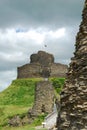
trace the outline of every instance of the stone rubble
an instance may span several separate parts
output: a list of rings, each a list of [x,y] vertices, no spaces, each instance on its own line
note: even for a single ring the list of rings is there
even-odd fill
[[[61,114],[60,120],[57,121],[57,126],[58,130],[87,130],[87,0],[85,0],[85,5],[83,10],[82,19],[82,20],[79,31],[77,34],[75,47],[75,51],[74,56],[71,60],[70,66],[68,70],[66,84],[65,82],[64,88],[61,94],[61,107],[60,116]]]

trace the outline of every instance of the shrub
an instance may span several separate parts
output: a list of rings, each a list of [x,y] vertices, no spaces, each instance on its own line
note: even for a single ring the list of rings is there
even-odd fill
[[[52,81],[52,83],[57,93],[58,93],[59,95],[62,90],[65,80],[65,78],[53,78]]]

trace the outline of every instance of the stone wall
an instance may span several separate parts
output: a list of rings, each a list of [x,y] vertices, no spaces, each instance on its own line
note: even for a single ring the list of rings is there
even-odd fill
[[[49,81],[41,81],[37,83],[35,89],[35,98],[34,105],[32,109],[31,114],[31,115],[35,116],[34,115],[36,116],[43,113],[48,113],[48,114],[52,112],[53,111],[54,103],[54,90],[51,82]]]
[[[59,113],[57,122],[58,128],[58,130],[87,130],[87,0],[85,0],[85,5],[83,10],[82,19],[82,20],[79,31],[76,38],[76,42],[75,47],[76,45],[74,56],[71,60],[70,66],[68,70],[67,77],[67,79],[63,90],[61,94],[61,109]]]
[[[22,117],[21,117],[18,115],[16,115],[11,118],[9,118],[8,122],[9,126],[11,126],[15,127],[24,125],[28,124],[32,124],[34,120],[35,120],[37,116],[43,114],[47,114],[48,112],[48,114],[52,112],[54,107],[54,89],[51,82],[49,81],[41,81],[37,83],[36,82],[35,91],[35,95],[34,104],[32,108],[32,109],[25,113],[26,114]]]
[[[27,64],[20,67],[18,67],[17,72],[18,75],[17,78],[27,78],[36,77],[40,77],[41,68],[39,64],[35,63],[37,64],[33,63],[34,64],[30,63],[32,64]]]
[[[38,53],[36,54],[32,54],[30,57],[30,63],[38,63],[42,65],[43,66],[47,66],[51,64],[52,63],[54,63],[54,56],[53,55],[43,51],[38,51]]]
[[[38,77],[42,77],[42,73],[45,68],[47,69],[47,67],[50,72],[50,76],[53,77],[65,77],[66,75],[68,66],[66,65],[65,65],[58,63],[54,63],[54,58],[52,54],[49,54],[43,51],[40,51],[36,54],[32,54],[30,57],[30,64],[27,64],[17,68],[17,72],[18,70],[17,75],[18,73],[17,78],[27,78],[36,77],[34,78]]]
[[[58,63],[55,63],[51,64],[51,65],[50,69],[51,67],[51,71],[50,76],[53,77],[66,77],[67,69],[68,69],[67,65],[65,65]]]

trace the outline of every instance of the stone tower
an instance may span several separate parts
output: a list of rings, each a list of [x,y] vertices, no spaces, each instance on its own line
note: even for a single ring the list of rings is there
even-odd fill
[[[68,70],[67,79],[63,90],[61,94],[61,106],[57,122],[58,128],[58,130],[87,130],[87,0],[85,0],[85,3],[82,16],[82,20],[79,31],[76,38],[75,51],[74,56],[71,60],[70,66]]]
[[[53,55],[48,53],[44,51],[39,51],[35,54],[32,54],[30,57],[30,63],[24,65],[17,68],[17,76],[18,80],[20,78],[38,78],[43,77],[43,72],[48,70],[49,72],[50,70],[50,77],[66,77],[67,70],[68,66],[63,64],[57,63],[54,62],[54,57]]]

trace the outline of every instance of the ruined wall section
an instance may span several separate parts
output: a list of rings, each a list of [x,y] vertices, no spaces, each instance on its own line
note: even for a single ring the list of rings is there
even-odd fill
[[[41,81],[37,83],[35,89],[35,96],[34,105],[31,112],[31,115],[35,115],[35,116],[39,115],[43,113],[48,113],[48,114],[52,112],[54,107],[54,90],[51,82],[49,81]]]
[[[51,71],[50,76],[53,77],[66,77],[66,75],[68,67],[69,66],[58,63],[55,63],[53,64],[52,64],[50,68],[51,68]]]
[[[26,64],[22,66],[17,68],[17,74],[18,74],[17,78],[27,78],[40,77],[40,70],[41,68],[39,64],[33,64],[35,63],[31,64],[33,63],[29,64]]]
[[[29,64],[27,64],[20,67],[18,67],[18,74],[17,78],[31,78],[38,77],[36,78],[42,77],[42,71],[44,67],[39,64],[33,63]],[[50,70],[51,74],[50,72],[50,77],[66,77],[67,69],[68,68],[67,65],[59,64],[60,63],[56,63],[52,64],[49,66],[45,66]]]
[[[76,38],[76,42],[75,47],[76,45],[74,56],[71,60],[70,66],[68,70],[67,77],[67,79],[63,90],[61,94],[61,109],[59,113],[57,122],[58,128],[58,130],[87,130],[87,0],[85,0],[85,3],[82,16],[82,21],[80,26],[79,31]]]
[[[49,54],[43,51],[40,51],[36,54],[32,54],[30,57],[30,64],[27,64],[17,68],[17,78],[34,78],[43,77],[42,74],[42,73],[44,69],[48,69],[50,73],[50,77],[66,77],[67,69],[68,67],[69,66],[58,63],[54,63],[54,56],[51,54]]]

